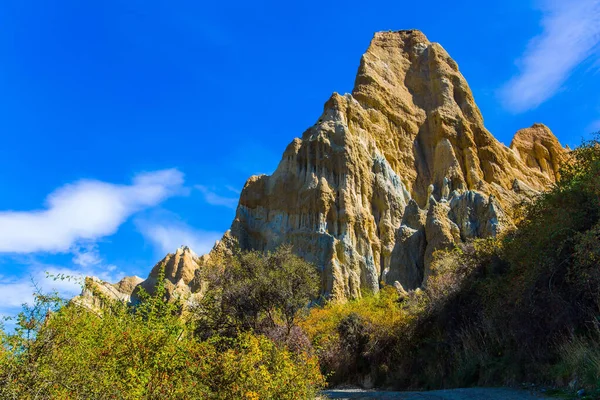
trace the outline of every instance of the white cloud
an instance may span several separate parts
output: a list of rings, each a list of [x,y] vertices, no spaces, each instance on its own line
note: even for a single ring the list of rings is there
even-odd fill
[[[205,186],[201,185],[196,185],[195,188],[199,190],[203,195],[205,201],[209,204],[218,206],[222,206],[233,209],[237,207],[238,202],[238,198],[222,196],[218,194],[213,190]],[[227,189],[231,191],[236,191],[228,185]]]
[[[221,239],[223,233],[198,230],[180,222],[170,222],[162,224],[146,221],[137,221],[136,223],[140,231],[144,236],[148,240],[163,254],[174,252],[176,249],[183,245],[190,247],[196,253],[201,255],[210,251],[217,240]]]
[[[51,252],[67,252],[79,241],[92,241],[104,236],[113,234],[124,221],[134,213],[156,205],[170,196],[180,193],[183,183],[183,174],[175,168],[135,175],[131,185],[120,185],[91,180],[83,180],[61,187],[49,195],[46,200],[46,209],[29,211],[0,211],[0,252],[25,253],[44,251]],[[85,263],[93,263],[93,257],[84,255],[79,261]]]
[[[3,280],[0,281],[0,290],[2,293],[2,305],[0,309],[3,313],[14,308],[19,308],[22,304],[31,302],[33,298],[34,287],[32,281],[24,279],[14,280]]]
[[[74,264],[83,267],[88,267],[98,265],[102,260],[99,254],[97,246],[94,244],[85,244],[87,245],[77,246],[71,250],[74,255],[72,260]]]
[[[238,195],[242,194],[241,193],[241,191],[237,188],[231,185],[226,185],[225,188],[230,191]]]
[[[542,5],[543,17],[541,23],[543,31],[540,35],[532,39],[528,45],[527,50],[519,61],[520,73],[508,82],[501,90],[501,96],[506,107],[516,112],[522,112],[536,107],[553,96],[561,87],[575,67],[591,57],[600,58],[600,0],[543,0]]]

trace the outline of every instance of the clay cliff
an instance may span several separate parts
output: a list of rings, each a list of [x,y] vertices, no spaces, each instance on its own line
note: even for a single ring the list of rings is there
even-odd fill
[[[111,301],[115,300],[127,303],[132,303],[132,295],[137,286],[145,280],[136,276],[130,276],[124,278],[116,284],[112,284],[94,277],[86,277],[83,286],[82,293],[74,298],[70,301],[88,308],[91,310],[98,310],[105,306],[106,301]]]
[[[243,249],[271,250],[283,243],[292,243],[296,252],[322,270],[322,293],[334,299],[358,298],[364,291],[377,292],[382,281],[409,290],[426,284],[429,266],[434,252],[460,241],[497,235],[512,226],[512,209],[515,204],[549,187],[558,177],[559,166],[567,153],[547,127],[537,124],[517,132],[509,148],[497,141],[487,129],[467,83],[456,63],[439,44],[430,42],[420,31],[377,32],[361,60],[352,94],[333,94],[326,103],[322,114],[316,123],[288,145],[276,170],[272,175],[253,176],[245,184],[231,228],[210,254],[201,260],[184,249],[160,262],[141,286],[151,291],[160,265],[165,265],[170,293],[186,296],[201,289],[195,271],[216,253],[239,246]]]
[[[133,293],[134,301],[136,296],[137,291],[141,288],[145,289],[149,294],[153,293],[161,268],[164,272],[165,283],[168,297],[188,298],[194,293],[198,293],[201,288],[201,282],[196,276],[196,272],[199,268],[200,257],[193,252],[188,246],[182,246],[173,253],[169,253],[153,267],[147,279],[140,283]]]
[[[340,299],[359,297],[364,290],[377,291],[381,281],[413,289],[424,284],[433,252],[458,241],[496,235],[512,225],[511,210],[514,204],[548,187],[557,179],[559,164],[567,153],[547,127],[538,124],[518,132],[509,148],[497,141],[484,126],[482,117],[467,83],[456,64],[440,44],[430,42],[420,31],[377,32],[361,61],[352,94],[332,94],[316,124],[290,143],[273,175],[252,176],[245,184],[229,235],[244,249],[270,250],[285,242],[291,242],[299,254],[322,269],[322,289],[329,297]]]
[[[123,278],[120,282],[113,284],[91,277],[86,278],[82,294],[71,300],[92,309],[101,308],[106,299],[135,304],[139,299],[138,293],[142,288],[148,293],[152,294],[161,271],[164,271],[165,287],[169,298],[178,298],[192,301],[201,291],[201,282],[197,273],[201,259],[188,246],[182,246],[173,253],[168,254],[154,266],[145,280],[136,276]]]

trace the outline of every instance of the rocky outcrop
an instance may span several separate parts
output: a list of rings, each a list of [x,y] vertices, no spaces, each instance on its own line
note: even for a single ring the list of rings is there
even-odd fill
[[[201,295],[201,282],[199,274],[199,266],[203,258],[198,256],[188,246],[182,246],[173,253],[168,254],[154,266],[146,279],[134,276],[124,278],[116,284],[112,284],[93,277],[86,277],[84,287],[81,295],[71,300],[92,309],[97,309],[103,306],[107,300],[134,304],[139,301],[139,294],[142,289],[151,295],[155,291],[157,280],[163,273],[167,299],[179,299],[186,303],[194,300],[196,296]]]
[[[156,281],[157,272],[163,265],[170,295],[185,296],[201,291],[200,281],[195,271],[218,254],[230,252],[237,246],[245,250],[271,250],[284,243],[291,243],[298,254],[318,266],[321,271],[323,294],[338,300],[360,297],[363,292],[377,292],[382,281],[409,290],[425,285],[434,251],[452,246],[456,242],[497,235],[512,226],[512,205],[549,187],[558,177],[558,168],[566,153],[547,127],[539,124],[517,132],[509,148],[497,141],[487,130],[469,87],[455,62],[439,44],[430,42],[420,31],[377,32],[361,61],[352,94],[333,94],[325,104],[323,113],[315,124],[288,145],[276,170],[272,175],[253,176],[245,184],[231,228],[210,254],[199,258],[184,247],[157,264],[148,278],[138,286],[151,291]]]
[[[430,42],[420,31],[377,32],[361,61],[353,92],[345,95],[332,94],[316,124],[288,146],[274,175],[251,176],[244,187],[230,234],[243,249],[270,250],[285,242],[291,242],[299,254],[322,269],[322,289],[327,296],[339,299],[359,297],[362,291],[377,291],[382,280],[391,284],[397,281],[407,290],[424,284],[433,252],[459,241],[495,235],[511,226],[511,209],[515,203],[546,188],[557,179],[558,166],[565,152],[548,128],[538,125],[518,132],[510,149],[500,143],[487,131],[469,88],[457,65],[439,44]]]
[[[532,169],[538,171],[549,178],[554,183],[559,177],[559,168],[561,163],[565,160],[566,154],[565,149],[560,144],[549,128],[542,124],[536,123],[532,127],[519,130],[514,137],[511,143],[510,147],[527,166]]]
[[[177,298],[184,300],[189,300],[194,293],[198,293],[201,288],[201,283],[197,273],[199,266],[200,257],[193,252],[188,246],[183,246],[177,249],[175,253],[170,253],[166,256],[153,267],[148,277],[135,288],[132,295],[134,302],[137,300],[137,295],[140,289],[144,289],[148,293],[152,294],[154,292],[157,280],[161,273],[164,273],[165,284],[168,299]]]
[[[107,301],[119,301],[125,303],[130,303],[132,299],[132,295],[136,287],[145,280],[136,276],[130,276],[124,278],[116,284],[106,282],[94,277],[86,277],[81,295],[72,299],[73,302],[93,310],[98,310],[104,306]]]

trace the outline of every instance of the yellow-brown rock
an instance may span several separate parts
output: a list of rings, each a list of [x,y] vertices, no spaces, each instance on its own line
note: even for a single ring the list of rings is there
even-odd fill
[[[169,293],[183,297],[201,290],[195,274],[199,263],[205,265],[219,254],[226,254],[239,245],[242,249],[271,250],[284,243],[291,243],[298,254],[318,266],[322,273],[322,290],[325,295],[340,300],[359,297],[365,292],[377,292],[382,281],[408,291],[425,285],[433,252],[465,240],[496,235],[512,225],[511,211],[514,204],[549,187],[558,178],[558,168],[566,153],[547,127],[538,124],[518,132],[509,148],[498,142],[484,126],[482,117],[467,83],[456,64],[439,44],[430,42],[420,31],[377,32],[361,61],[352,94],[333,94],[325,104],[323,113],[316,123],[288,145],[276,170],[272,175],[253,176],[245,184],[231,228],[210,254],[199,259],[184,249],[162,260],[140,286],[150,291],[155,283],[158,269],[164,265]]]
[[[124,278],[117,283],[112,285],[115,289],[124,294],[130,296],[132,295],[137,285],[139,285],[143,280],[142,278],[135,276],[129,276]]]
[[[140,283],[133,293],[135,299],[138,289],[142,288],[149,293],[153,293],[161,270],[164,270],[165,285],[168,299],[174,298],[178,298],[182,300],[189,300],[192,295],[200,290],[201,283],[196,276],[196,271],[198,271],[200,258],[187,246],[183,246],[177,249],[175,253],[169,253],[153,267],[147,279]]]
[[[565,159],[566,154],[565,150],[560,144],[549,128],[542,124],[536,123],[532,127],[519,130],[514,137],[511,143],[510,147],[529,168],[539,171],[546,176],[554,183],[559,177],[559,169],[560,165]]]
[[[164,270],[164,277],[167,299],[177,299],[182,300],[184,305],[195,300],[196,296],[201,295],[201,283],[199,275],[199,264],[202,263],[202,258],[197,256],[188,246],[182,246],[173,253],[168,254],[154,266],[146,279],[135,276],[126,277],[114,285],[94,277],[86,277],[82,295],[74,297],[73,301],[94,310],[102,308],[106,300],[117,301],[136,304],[139,300],[139,292],[142,288],[148,293],[153,294],[161,270]]]
[[[144,280],[136,276],[130,276],[124,278],[116,284],[112,284],[93,277],[86,277],[81,295],[72,299],[72,302],[88,308],[92,310],[98,310],[104,306],[106,301],[119,301],[125,303],[131,302],[131,297],[135,289]]]
[[[333,94],[316,124],[288,146],[276,171],[270,176],[254,176],[245,184],[230,234],[243,249],[270,250],[285,242],[292,243],[298,253],[321,268],[323,290],[329,297],[340,299],[359,297],[362,291],[377,291],[381,280],[410,289],[423,285],[432,252],[460,240],[496,235],[511,224],[511,208],[516,202],[547,187],[556,180],[558,165],[565,151],[547,128],[538,126],[518,132],[510,149],[500,143],[488,132],[468,86],[457,65],[439,44],[430,42],[420,31],[377,32],[361,61],[352,95]]]

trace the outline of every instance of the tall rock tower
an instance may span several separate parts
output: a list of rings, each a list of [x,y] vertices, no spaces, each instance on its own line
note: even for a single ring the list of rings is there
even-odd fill
[[[186,247],[163,260],[140,286],[150,290],[156,279],[158,266],[165,265],[167,288],[175,294],[192,296],[202,289],[197,271],[209,262],[211,255],[238,246],[245,250],[271,250],[284,243],[291,243],[298,254],[318,266],[321,271],[323,293],[333,299],[358,298],[364,291],[377,292],[382,282],[414,289],[426,283],[433,252],[470,239],[493,236],[512,226],[512,207],[518,202],[547,188],[558,179],[558,170],[567,153],[547,127],[538,123],[517,133],[509,148],[497,141],[487,130],[469,87],[455,62],[439,44],[430,42],[420,31],[377,32],[361,61],[352,94],[333,94],[325,104],[323,113],[316,123],[287,146],[277,170],[271,175],[252,176],[247,182],[241,194],[235,218],[230,229],[209,255],[197,257]]]
[[[433,251],[467,239],[496,235],[511,224],[510,208],[524,197],[546,188],[556,179],[559,164],[566,152],[547,128],[537,124],[518,133],[510,149],[500,143],[487,131],[468,85],[455,62],[439,44],[430,42],[420,31],[377,32],[361,60],[353,92],[342,96],[336,93],[326,102],[323,113],[316,123],[288,146],[274,175],[253,176],[246,182],[228,239],[234,238],[243,249],[270,250],[285,242],[292,242],[297,253],[322,269],[322,288],[325,294],[338,299],[359,297],[362,290],[377,291],[381,281],[391,284],[398,282],[408,290],[424,284]]]

